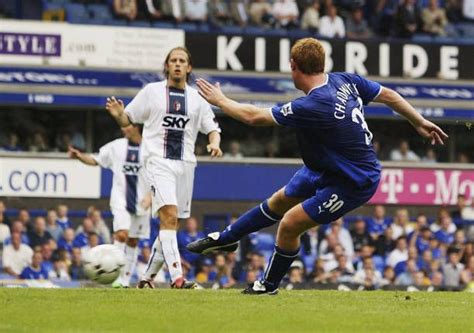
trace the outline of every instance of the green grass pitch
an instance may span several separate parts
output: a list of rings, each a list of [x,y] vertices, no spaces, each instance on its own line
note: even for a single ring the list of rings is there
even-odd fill
[[[175,290],[157,289],[153,290],[75,289],[18,289],[0,288],[0,332],[177,332],[348,332],[474,332],[474,293],[415,293],[382,291],[366,292],[311,291],[283,291],[277,296],[243,296],[236,290]]]

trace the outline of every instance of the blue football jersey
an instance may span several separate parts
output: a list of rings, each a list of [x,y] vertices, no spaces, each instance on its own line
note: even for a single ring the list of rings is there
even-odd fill
[[[314,88],[305,96],[281,106],[274,106],[271,110],[273,118],[279,125],[297,128],[296,134],[304,163],[310,170],[341,176],[357,186],[367,186],[379,180],[381,168],[372,145],[372,136],[364,117],[364,106],[377,97],[381,90],[381,85],[355,74],[343,73],[328,73],[326,83]]]

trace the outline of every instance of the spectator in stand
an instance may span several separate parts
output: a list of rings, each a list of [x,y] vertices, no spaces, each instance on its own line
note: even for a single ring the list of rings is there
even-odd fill
[[[207,0],[185,0],[184,5],[184,12],[185,20],[190,22],[197,23],[205,23],[208,19],[208,7]]]
[[[453,219],[454,220],[458,220],[463,219],[462,214],[462,213],[467,206],[466,202],[466,198],[464,194],[460,193],[462,194],[458,194],[457,199],[456,208],[451,211],[451,216]]]
[[[61,205],[58,205],[56,210],[57,212],[57,223],[62,229],[71,228],[72,224],[69,218],[68,217],[68,206],[64,204],[59,204]]]
[[[466,21],[469,21],[474,22],[474,1],[472,0],[464,0],[463,3],[463,16]]]
[[[7,142],[2,148],[3,150],[13,152],[23,151],[23,149],[19,144],[19,139],[17,134],[12,132],[8,134],[8,137]]]
[[[30,246],[34,249],[48,243],[53,239],[51,235],[46,229],[46,222],[44,218],[45,217],[38,216],[40,217],[36,217],[33,230],[28,233],[28,237],[30,242]]]
[[[10,231],[11,231],[11,235],[16,232],[20,234],[21,236],[21,243],[24,244],[29,245],[29,240],[28,235],[22,222],[18,221],[14,221],[12,224]],[[4,245],[8,245],[11,244],[11,237],[6,239],[5,238]]]
[[[72,249],[71,264],[68,270],[70,276],[72,280],[82,280],[86,278],[82,262],[81,252],[80,248],[76,248],[78,247]]]
[[[363,262],[363,269],[357,271],[354,276],[353,281],[354,283],[362,285],[367,289],[374,289],[378,287],[382,282],[382,277],[380,272],[376,271],[373,264],[372,258],[365,258]]]
[[[25,208],[21,208],[18,212],[17,221],[20,221],[22,224],[25,231],[28,232],[32,230],[32,226],[30,222],[30,216],[29,211]]]
[[[81,253],[84,258],[87,258],[91,249],[99,245],[100,245],[100,238],[98,234],[94,232],[90,232],[92,233],[88,233],[87,241],[87,245],[81,248]]]
[[[186,245],[191,242],[201,238],[205,237],[204,233],[198,230],[198,222],[195,217],[191,217],[186,220],[185,225],[183,230],[178,231],[177,236],[178,246],[183,260],[187,262],[188,264],[195,265],[197,261],[200,257],[200,255],[191,252],[186,249]]]
[[[468,155],[464,152],[459,152],[457,155],[456,159],[456,163],[468,164],[470,163],[470,159]]]
[[[121,18],[124,18],[130,21],[136,20],[138,12],[137,0],[114,0],[113,3],[113,11],[115,15]]]
[[[38,131],[33,134],[33,135],[32,139],[30,141],[28,150],[32,152],[45,152],[50,151],[47,141],[43,133],[39,131]]]
[[[1,199],[0,202],[0,222],[4,224],[9,227],[11,227],[11,222],[7,216],[5,214],[6,208],[5,204]]]
[[[324,261],[321,259],[316,259],[314,263],[314,268],[313,266],[312,272],[309,279],[315,283],[327,283],[331,276],[331,273],[325,271],[324,266]]]
[[[397,263],[394,267],[395,274],[398,276],[402,273],[407,271],[407,264],[409,260],[413,260],[416,264],[418,261],[418,253],[415,247],[409,247],[408,250],[408,256],[407,260],[401,261]]]
[[[249,13],[252,23],[258,26],[275,26],[275,19],[272,14],[272,5],[265,0],[255,0],[250,4]]]
[[[396,246],[394,250],[390,252],[390,253],[387,258],[386,264],[394,268],[399,262],[406,261],[408,258],[407,242],[406,237],[402,236],[400,236],[396,241]]]
[[[49,274],[48,273],[42,264],[43,264],[43,260],[42,256],[40,252],[35,252],[32,256],[31,265],[30,265],[25,268],[24,268],[19,277],[22,279],[48,279]]]
[[[390,220],[384,215],[386,214],[385,207],[381,205],[376,205],[374,208],[373,216],[368,219],[367,228],[370,235],[373,240],[377,240],[378,237],[381,236],[390,225]]]
[[[337,15],[337,8],[333,5],[329,5],[327,15],[323,16],[320,20],[319,29],[319,34],[324,37],[331,38],[344,38],[346,34],[345,29],[344,23],[341,17]]]
[[[401,142],[400,140],[399,148],[397,149],[392,150],[390,154],[390,160],[395,161],[418,161],[420,160],[418,156],[411,150],[410,149],[408,141],[404,140],[402,140]]]
[[[301,19],[301,28],[310,30],[312,33],[316,33],[318,31],[320,22],[320,5],[319,0],[314,0],[313,2],[312,0],[312,5],[306,8]]]
[[[411,244],[416,247],[416,248],[419,253],[423,253],[424,252],[430,248],[430,241],[432,237],[433,236],[431,231],[428,226],[424,226],[419,229],[419,231],[414,231],[414,232],[410,241],[410,245]]]
[[[462,21],[463,17],[462,16],[462,6],[463,0],[446,0],[445,2],[446,14],[448,21],[452,23],[457,23],[461,21]]]
[[[295,285],[297,285],[303,283],[305,274],[304,269],[304,264],[299,260],[295,260],[291,265],[288,272],[288,283],[286,288],[289,289],[293,289]]]
[[[43,259],[43,263],[42,264],[46,271],[49,272],[53,269],[53,265],[52,261],[54,248],[50,243],[46,243],[41,246],[40,251]]]
[[[378,0],[375,6],[375,11],[373,16],[375,19],[374,25],[375,25],[378,33],[383,36],[388,36],[392,34],[393,29],[393,25],[398,8],[399,0]]]
[[[15,277],[19,277],[24,268],[30,265],[33,253],[33,250],[27,245],[21,243],[21,233],[17,232],[12,232],[11,239],[11,244],[3,247],[2,262],[4,272]]]
[[[230,2],[231,10],[231,15],[233,19],[236,24],[242,27],[244,27],[248,24],[250,16],[249,15],[248,1],[235,0],[231,0]]]
[[[405,38],[411,38],[417,31],[419,27],[420,16],[418,8],[417,8],[415,0],[403,0],[403,2],[400,6],[398,12],[398,18],[397,16],[399,36]]]
[[[371,38],[372,34],[367,22],[363,16],[363,12],[362,8],[355,8],[352,12],[350,17],[346,20],[346,34],[348,38],[357,39],[362,39]]]
[[[209,0],[209,10],[208,8],[209,15],[209,19],[210,23],[214,26],[219,27],[230,25],[233,23],[230,8],[228,2],[224,0]]]
[[[280,27],[287,28],[295,28],[299,26],[298,18],[299,16],[299,11],[295,0],[276,0],[273,5],[272,9],[272,13],[277,23]]]
[[[436,271],[431,274],[431,284],[433,287],[437,287],[439,288],[443,287],[443,282],[444,278],[442,272]]]
[[[64,231],[65,230],[61,227],[57,225],[57,215],[56,210],[51,208],[52,209],[48,209],[47,213],[46,222],[46,230],[52,237],[57,243],[59,239],[60,239]]]
[[[148,20],[153,21],[163,19],[163,15],[162,11],[161,0],[146,0],[145,3],[145,7],[143,8],[146,16]]]
[[[389,266],[387,266],[384,268],[382,281],[381,280],[380,286],[394,285],[396,276],[393,268]]]
[[[91,219],[89,218],[85,218],[82,223],[82,224],[76,231],[76,235],[73,241],[73,247],[81,248],[88,245],[88,234],[91,233],[95,232],[94,229],[94,225]]]
[[[229,152],[224,154],[224,158],[235,159],[241,159],[243,158],[243,154],[241,152],[240,143],[237,141],[231,141],[229,144]]]
[[[396,278],[395,283],[397,285],[407,286],[416,284],[415,283],[415,275],[417,271],[418,273],[418,268],[414,259],[408,259],[406,263],[406,271],[403,272]]]
[[[433,233],[435,233],[441,229],[442,222],[444,219],[448,219],[450,223],[448,229],[449,233],[454,233],[456,230],[456,225],[453,223],[448,209],[444,207],[441,207],[438,211],[437,218],[436,222],[431,224],[430,228]]]
[[[163,0],[161,3],[161,15],[162,13],[161,19],[168,21],[176,22],[179,23],[183,21],[184,17],[184,2],[181,0]]]
[[[432,148],[428,148],[424,157],[422,157],[421,162],[426,163],[437,163],[437,156],[435,150]]]
[[[443,244],[450,245],[454,240],[454,235],[452,231],[450,233],[450,227],[452,223],[452,222],[449,216],[442,216],[440,223],[441,221],[440,229],[434,233],[434,237],[441,243]]]
[[[459,287],[461,278],[461,273],[464,269],[464,265],[459,262],[459,253],[456,251],[448,251],[448,259],[447,263],[442,266],[442,270],[444,275],[444,282],[446,286],[451,287]]]
[[[232,271],[231,267],[227,265],[226,261],[226,257],[222,254],[217,254],[215,257],[215,267],[216,275],[214,279],[214,280],[220,288],[229,288],[233,286],[236,282],[232,276],[231,271],[232,273]]]
[[[399,238],[401,236],[406,236],[412,232],[414,231],[414,229],[410,222],[410,219],[409,214],[407,209],[403,208],[396,210],[396,216],[395,214],[394,222],[391,226],[393,233],[392,237],[395,239]]]
[[[8,225],[5,224],[5,219],[3,213],[0,213],[0,250],[5,241],[11,237],[10,229]]]
[[[354,267],[358,270],[362,269],[364,259],[367,258],[373,258],[374,251],[372,247],[369,245],[363,245],[358,254],[359,255],[355,257],[353,261]]]
[[[58,256],[60,255],[55,254],[52,261],[53,263],[53,268],[48,274],[48,278],[52,280],[68,281],[72,280],[71,279],[69,275],[66,263]]]
[[[336,259],[337,260],[338,266],[330,272],[331,274],[331,282],[351,282],[354,274],[354,268],[352,264],[348,261],[346,256],[344,255],[338,255]]]
[[[423,9],[422,13],[423,31],[431,34],[437,36],[445,36],[446,34],[445,28],[448,22],[447,21],[446,13],[443,8],[439,8],[438,3],[439,0],[430,0],[428,7]]]
[[[64,232],[62,236],[58,241],[58,242],[57,246],[59,250],[65,250],[70,254],[72,254],[73,249],[73,245],[75,234],[73,229],[71,228],[67,228]]]
[[[344,223],[342,217],[332,223],[330,228],[325,232],[328,234],[332,234],[338,238],[339,244],[344,248],[344,254],[349,258],[347,259],[352,260],[354,253],[354,247],[351,235],[349,231],[344,227]],[[323,246],[323,244],[320,245]]]
[[[354,252],[355,256],[359,256],[361,250],[363,246],[372,244],[371,243],[371,239],[366,227],[366,223],[362,217],[360,217],[356,219],[356,220],[352,225],[351,236],[353,244]]]
[[[56,146],[54,150],[62,152],[67,152],[69,146],[73,146],[72,143],[72,139],[70,133],[66,132],[62,132],[60,133],[59,133],[56,139]]]
[[[461,273],[460,278],[462,284],[465,285],[466,285],[474,281],[474,256],[471,256],[468,260],[468,261],[464,269]]]
[[[99,209],[93,208],[89,210],[89,217],[93,223],[95,231],[98,235],[103,243],[110,244],[111,242],[111,233],[105,222],[102,218],[101,212]]]

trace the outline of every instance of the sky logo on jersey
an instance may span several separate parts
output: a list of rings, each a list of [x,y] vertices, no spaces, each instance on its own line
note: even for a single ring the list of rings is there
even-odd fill
[[[190,120],[189,118],[179,117],[168,115],[163,118],[163,127],[167,128],[178,129],[184,129]]]
[[[125,164],[124,166],[123,164],[122,172],[128,175],[134,175],[138,174],[141,168],[141,166],[140,165],[132,164]]]
[[[280,111],[285,117],[289,115],[294,114],[291,107],[291,102],[286,104],[281,108],[281,111]]]

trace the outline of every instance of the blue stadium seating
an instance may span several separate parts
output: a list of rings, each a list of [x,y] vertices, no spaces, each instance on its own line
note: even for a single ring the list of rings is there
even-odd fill
[[[150,22],[146,21],[131,21],[127,23],[129,24],[127,25],[134,27],[151,27]]]
[[[180,24],[179,27],[180,28],[188,32],[193,32],[198,31],[198,27],[197,24],[189,22],[185,22]]]
[[[208,214],[204,215],[203,221],[203,225],[204,233],[207,234],[209,233],[223,230],[230,223],[231,215],[229,214],[226,213],[222,214]]]
[[[170,22],[161,22],[157,21],[159,22],[154,22],[152,23],[152,27],[164,29],[174,29],[176,28],[175,24],[174,24]]]
[[[105,23],[105,21],[112,19],[110,8],[106,5],[94,4],[92,4],[87,6],[87,10],[89,11],[91,18],[99,19],[103,19]]]
[[[65,4],[66,16],[66,18],[68,22],[73,23],[86,23],[90,20],[89,13],[87,10],[85,5],[75,3]]]

